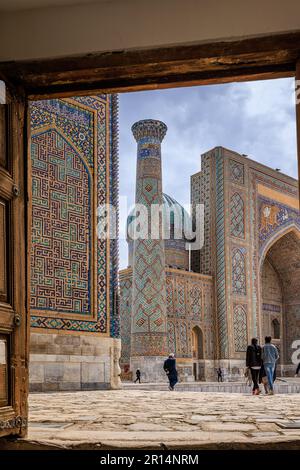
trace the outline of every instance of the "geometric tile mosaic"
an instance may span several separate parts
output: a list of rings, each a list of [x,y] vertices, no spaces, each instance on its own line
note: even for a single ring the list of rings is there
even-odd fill
[[[229,163],[230,171],[230,175],[231,181],[236,183],[243,184],[244,184],[244,165],[240,163],[233,160],[230,160]]]
[[[246,351],[248,338],[247,337],[247,316],[246,312],[245,307],[241,305],[237,305],[234,309],[233,315],[234,335],[234,340],[235,352],[242,352]]]
[[[98,95],[87,97],[32,102],[30,107],[31,127],[32,188],[33,200],[32,276],[31,327],[107,333],[114,337],[119,337],[119,321],[117,292],[118,280],[118,252],[116,243],[112,243],[108,251],[108,241],[96,238],[97,215],[95,207],[107,202],[118,201],[118,162],[117,147],[118,133],[117,124],[118,104],[116,95]]]
[[[31,144],[32,168],[32,246],[31,269],[31,309],[50,310],[58,312],[87,314],[91,312],[91,278],[89,266],[91,265],[91,180],[89,171],[78,154],[57,131],[50,130],[43,133],[34,135]]]
[[[165,270],[165,258],[164,243],[161,230],[156,239],[151,234],[151,227],[147,226],[145,236],[134,240],[132,303],[132,330],[131,351],[134,356],[144,355],[144,351],[151,356],[157,356],[166,354],[167,348],[167,328]],[[132,127],[132,131],[137,143],[137,159],[136,204],[143,204],[150,214],[152,205],[157,204],[161,205],[163,201],[162,194],[161,167],[161,142],[167,130],[166,125],[158,121],[146,120],[135,123]],[[136,231],[140,226],[136,225]]]
[[[173,321],[168,321],[168,349],[170,353],[175,353],[176,351],[176,337],[175,326]]]
[[[245,259],[245,255],[244,257],[245,250],[241,248],[235,248],[232,253],[232,293],[239,295],[246,295],[246,278]]]
[[[231,235],[240,238],[244,238],[244,203],[242,198],[237,192],[230,198],[230,229]]]
[[[225,238],[224,219],[225,215],[224,196],[224,162],[221,148],[216,148],[215,152],[216,170],[216,281],[217,303],[218,330],[220,353],[220,358],[226,358],[228,355],[228,340],[227,317],[226,295],[225,270]]]

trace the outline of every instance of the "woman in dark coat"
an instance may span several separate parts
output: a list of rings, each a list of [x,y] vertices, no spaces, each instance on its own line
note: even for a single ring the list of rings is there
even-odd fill
[[[174,355],[175,354],[170,354],[167,360],[165,360],[164,365],[164,369],[167,375],[168,375],[169,383],[169,390],[173,391],[175,386],[178,381],[176,366],[176,361]]]
[[[258,344],[257,338],[252,338],[251,343],[247,348],[246,357],[246,366],[250,368],[253,385],[253,394],[257,396],[260,392],[258,383],[260,370],[262,365],[261,352],[261,348]]]

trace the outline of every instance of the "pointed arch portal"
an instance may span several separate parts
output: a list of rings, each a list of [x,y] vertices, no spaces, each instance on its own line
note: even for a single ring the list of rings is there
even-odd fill
[[[203,368],[202,364],[204,357],[203,333],[199,326],[194,326],[192,329],[192,345],[193,367],[193,372],[194,378],[197,382],[197,380],[201,380],[203,375]]]
[[[267,335],[271,335],[273,339],[273,343],[277,346],[280,352],[280,364],[287,374],[289,370],[294,371],[294,365],[292,362],[292,355],[294,351],[292,344],[294,340],[299,339],[300,335],[300,230],[294,227],[288,230],[270,244],[262,259],[261,270],[261,323],[260,321],[262,339]]]

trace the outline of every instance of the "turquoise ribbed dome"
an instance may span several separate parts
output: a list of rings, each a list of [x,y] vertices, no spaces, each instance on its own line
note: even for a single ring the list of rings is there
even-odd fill
[[[174,226],[174,221],[180,221],[182,229],[186,223],[190,224],[190,216],[184,208],[173,198],[167,194],[163,193],[163,213],[164,223],[166,227],[170,226],[175,228],[176,230],[176,226]],[[127,227],[126,233],[128,233],[128,227],[133,221],[135,216],[133,214],[133,209],[129,214],[127,218]],[[168,214],[170,218],[169,225],[167,219]]]

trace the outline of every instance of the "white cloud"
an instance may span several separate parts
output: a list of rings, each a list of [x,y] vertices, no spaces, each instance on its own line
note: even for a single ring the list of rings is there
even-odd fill
[[[162,120],[168,125],[168,131],[162,145],[163,177],[163,190],[183,204],[190,203],[190,175],[200,170],[200,154],[220,144],[246,155],[273,168],[277,167],[291,176],[296,177],[297,173],[295,115],[293,79],[276,80],[183,88],[123,94],[120,95],[120,196],[128,196],[129,204],[133,204],[135,195],[136,144],[130,130],[133,123],[141,119],[149,118]],[[127,267],[127,242],[120,239],[120,268]],[[126,222],[121,220],[121,224]]]

